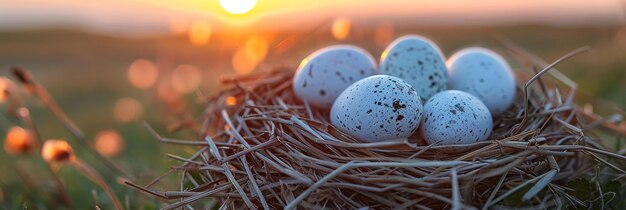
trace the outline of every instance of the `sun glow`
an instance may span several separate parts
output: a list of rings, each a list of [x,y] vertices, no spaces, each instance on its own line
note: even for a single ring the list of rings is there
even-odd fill
[[[232,14],[244,14],[250,11],[256,4],[256,0],[219,0],[221,6],[228,12]]]

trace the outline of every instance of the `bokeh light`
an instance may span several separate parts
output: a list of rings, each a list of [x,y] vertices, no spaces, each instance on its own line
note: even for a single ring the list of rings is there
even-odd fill
[[[381,23],[376,26],[375,32],[374,36],[375,42],[379,47],[386,47],[392,40],[395,33],[395,31],[394,27],[391,23],[385,22],[386,23]]]
[[[101,154],[107,157],[112,157],[117,155],[124,149],[125,143],[123,138],[117,131],[113,130],[104,130],[97,133],[95,137],[95,146],[97,151]]]
[[[228,96],[225,101],[225,104],[228,106],[233,106],[237,104],[237,100],[236,97],[232,96]]]
[[[5,77],[0,77],[0,103],[1,103],[5,102],[8,98],[8,96],[7,92],[11,92],[12,90],[13,85],[11,81]]]
[[[268,51],[269,43],[267,42],[269,41],[264,38],[260,36],[253,36],[249,38],[248,38],[246,42],[245,47],[246,51],[250,54],[258,61],[262,61],[266,58]]]
[[[260,63],[264,61],[266,57],[268,52],[269,44],[268,40],[263,37],[259,36],[250,36],[246,41],[243,46],[240,46],[234,54],[232,58],[232,64],[235,71],[240,74],[246,74],[252,72]]]
[[[202,80],[202,76],[200,70],[196,67],[192,65],[184,64],[177,67],[172,74],[171,78],[172,86],[175,90],[181,93],[189,93],[193,91],[201,84]]]
[[[191,44],[198,46],[206,45],[209,41],[211,36],[212,30],[211,26],[207,21],[201,20],[197,20],[192,23],[189,28],[188,35],[189,41],[190,39]]]
[[[256,0],[219,0],[220,5],[229,13],[234,14],[244,14],[250,11],[256,4]]]
[[[12,126],[7,132],[4,143],[5,151],[10,154],[25,154],[29,153],[32,149],[36,147],[36,145],[33,134],[27,130],[26,130],[21,127],[17,126]]]
[[[345,17],[339,17],[334,20],[332,24],[332,28],[331,31],[334,38],[338,40],[342,40],[346,39],[349,35],[351,30],[352,24],[351,20]]]
[[[120,122],[124,123],[133,121],[138,119],[142,117],[143,115],[143,109],[141,103],[135,99],[131,98],[122,98],[117,101],[116,102],[114,106],[114,116],[117,121]]]
[[[58,162],[68,160],[70,160],[74,158],[73,154],[73,150],[71,146],[64,140],[56,139],[51,139],[44,142],[42,149],[42,158],[48,162]]]
[[[232,62],[233,68],[237,73],[242,74],[246,74],[251,72],[256,68],[257,64],[257,63],[244,49],[243,51],[240,47],[234,54],[232,58]]]
[[[163,81],[159,83],[157,91],[157,96],[159,100],[163,102],[166,107],[167,108],[174,113],[181,113],[185,111],[185,100],[183,100],[183,97],[180,92],[174,89],[170,80],[166,80],[168,81]]]
[[[157,88],[157,96],[161,101],[169,104],[181,100],[182,98],[181,94],[173,88],[172,83],[173,82],[166,81],[160,82]]]
[[[138,59],[133,62],[130,66],[128,70],[128,78],[130,82],[133,86],[141,89],[145,89],[149,88],[154,85],[158,77],[159,72],[156,66],[153,62],[143,59]]]

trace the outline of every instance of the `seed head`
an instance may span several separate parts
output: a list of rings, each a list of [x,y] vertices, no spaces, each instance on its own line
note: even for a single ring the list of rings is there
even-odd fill
[[[75,158],[72,147],[64,140],[54,139],[45,141],[43,145],[42,152],[42,156],[44,160],[51,163],[56,162],[61,162],[70,160]]]
[[[18,126],[14,126],[9,129],[5,138],[4,146],[7,153],[12,154],[28,154],[36,147],[36,143],[33,137],[34,137],[31,131],[26,130]]]

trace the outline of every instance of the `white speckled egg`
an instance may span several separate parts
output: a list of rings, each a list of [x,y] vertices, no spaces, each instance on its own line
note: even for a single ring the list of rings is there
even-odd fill
[[[329,109],[339,94],[349,86],[355,82],[366,77],[376,74],[376,64],[373,58],[369,53],[362,49],[351,45],[337,45],[326,47],[316,51],[304,59],[294,75],[293,82],[293,90],[300,99],[306,101],[313,106],[322,109]]]
[[[420,130],[421,134],[429,144],[437,143],[437,145],[467,144],[485,140],[490,136],[493,124],[492,117],[488,109],[479,99],[472,95],[458,90],[447,90],[439,93],[431,97],[424,105],[424,116],[422,119]]]
[[[426,100],[437,93],[447,89],[448,82],[447,71],[443,54],[436,44],[424,37],[413,35],[407,35],[397,39],[390,44],[383,53],[381,58],[380,71],[381,74],[391,75],[403,79],[413,86],[422,100]]]
[[[420,98],[412,87],[400,78],[386,75],[376,75],[361,80],[348,87],[337,99],[333,105],[330,114],[331,123],[340,130],[364,142],[375,142],[392,139],[405,138],[410,136],[418,128],[422,114],[422,106]]]
[[[509,109],[514,101],[516,90],[516,83],[514,75],[508,63],[498,54],[488,49],[476,47],[470,47],[462,50],[454,54],[447,62],[449,73],[449,88],[452,89],[465,91],[479,98],[488,108],[494,116],[502,113]]]

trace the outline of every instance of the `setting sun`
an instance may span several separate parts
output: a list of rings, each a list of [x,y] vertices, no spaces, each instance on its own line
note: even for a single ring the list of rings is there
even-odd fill
[[[220,5],[228,12],[232,14],[244,14],[250,11],[256,4],[256,0],[220,0]]]

